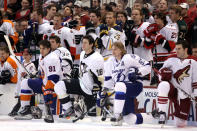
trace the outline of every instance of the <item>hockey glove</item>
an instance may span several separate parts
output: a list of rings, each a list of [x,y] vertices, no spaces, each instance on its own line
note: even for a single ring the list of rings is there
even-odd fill
[[[137,32],[132,32],[131,35],[131,42],[133,46],[137,48],[138,47],[139,47],[142,41],[141,37],[140,36],[135,33]]]
[[[100,37],[101,39],[104,35],[108,35],[108,28],[106,24],[102,24],[100,27]]]
[[[172,73],[173,73],[171,69],[167,68],[163,68],[160,70],[161,74],[161,80],[164,81],[170,81],[172,77]]]
[[[128,76],[129,81],[134,82],[137,80],[137,76],[135,72],[131,72],[133,73],[129,73]]]
[[[158,25],[155,23],[154,24],[150,24],[144,31],[144,35],[147,37],[149,37],[154,34],[156,34],[157,31],[159,31]]]
[[[162,44],[163,44],[164,40],[165,42],[165,37],[163,35],[159,34],[158,33],[155,37],[155,42],[157,45]]]
[[[44,91],[44,100],[46,104],[52,104],[53,98],[53,93],[54,91],[50,89],[48,89]]]
[[[101,38],[97,38],[95,41],[95,44],[96,48],[101,49],[103,47],[103,43]]]
[[[78,21],[76,20],[71,20],[68,24],[70,29],[75,28],[77,27],[78,23]]]
[[[9,70],[4,70],[1,72],[0,79],[0,84],[5,84],[10,82],[11,74]]]
[[[96,103],[98,107],[103,107],[105,105],[105,101],[107,96],[107,88],[103,88],[105,89],[101,92],[100,92],[97,94],[97,98]]]
[[[154,41],[152,40],[147,37],[146,36],[144,42],[144,46],[146,49],[150,49],[154,48]]]

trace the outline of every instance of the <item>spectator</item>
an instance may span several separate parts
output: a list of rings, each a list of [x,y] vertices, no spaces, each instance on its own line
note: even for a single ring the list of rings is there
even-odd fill
[[[90,19],[88,15],[84,14],[82,11],[83,5],[82,7],[82,2],[80,1],[76,1],[74,4],[74,14],[79,14],[81,17],[81,25],[83,26],[87,25],[86,24],[89,20]]]
[[[21,7],[20,0],[9,0],[7,7],[7,11],[6,11],[8,14],[8,19],[13,20],[15,19],[15,14],[17,11],[17,10],[21,9]]]
[[[188,16],[187,12],[189,8],[188,4],[186,3],[181,3],[180,5],[181,9],[182,7],[181,16],[186,23],[188,28],[188,30],[186,34],[186,39],[189,43],[190,45],[191,43],[191,35],[192,37],[191,30],[193,22],[191,18],[189,17]]]
[[[57,11],[56,5],[54,4],[52,4],[48,6],[47,9],[47,14],[44,18],[44,20],[48,21],[49,23],[52,22],[54,16]]]
[[[188,15],[192,20],[193,22],[196,16],[197,18],[197,13],[196,0],[187,0],[187,2],[189,6]]]
[[[17,21],[21,19],[24,19],[29,20],[30,16],[30,11],[31,13],[30,6],[31,0],[22,0],[21,4],[22,6],[22,8],[16,12],[15,20]]]
[[[196,17],[193,23],[191,31],[192,37],[192,43],[197,43],[197,36],[196,38],[197,34],[197,17]]]
[[[99,0],[92,0],[92,4],[91,8],[93,9],[100,10],[100,5],[101,1]]]
[[[73,12],[72,8],[68,6],[65,6],[63,16],[63,22],[67,23],[68,22],[71,20],[72,20]],[[65,24],[64,23],[64,25],[65,25]]]
[[[123,10],[125,10],[126,11],[128,16],[130,17],[131,15],[131,8],[126,6],[128,5],[128,0],[118,0],[118,4],[119,4],[123,5]]]
[[[193,43],[192,50],[192,55],[196,57],[197,57],[197,43],[195,43],[194,45]]]

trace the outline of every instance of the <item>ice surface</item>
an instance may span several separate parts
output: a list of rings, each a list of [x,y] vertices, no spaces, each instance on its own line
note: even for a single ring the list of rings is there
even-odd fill
[[[176,128],[175,126],[171,125],[165,125],[163,129],[161,126],[157,124],[147,124],[133,125],[129,125],[123,124],[123,126],[111,126],[109,119],[108,119],[104,122],[100,120],[100,117],[87,117],[82,120],[77,121],[76,123],[72,123],[66,120],[61,120],[55,116],[55,123],[46,123],[42,120],[44,119],[35,120],[37,119],[29,120],[15,120],[11,117],[3,115],[4,116],[0,116],[0,131],[197,131],[197,126],[189,126],[185,128]]]

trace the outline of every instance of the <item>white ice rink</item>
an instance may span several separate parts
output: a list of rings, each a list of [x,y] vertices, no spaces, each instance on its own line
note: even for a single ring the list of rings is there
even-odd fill
[[[58,120],[59,119],[55,118],[55,123],[46,123],[42,120],[44,119],[34,120],[15,120],[11,117],[7,116],[3,115],[5,116],[0,116],[0,131],[197,131],[197,126],[189,126],[185,128],[176,128],[175,126],[171,125],[165,125],[162,129],[160,125],[156,124],[149,124],[133,125],[127,126],[129,125],[117,126],[111,126],[111,124],[108,120],[104,122],[101,121],[100,118],[85,118],[82,120],[80,120],[75,123],[68,123],[68,120],[67,122]]]

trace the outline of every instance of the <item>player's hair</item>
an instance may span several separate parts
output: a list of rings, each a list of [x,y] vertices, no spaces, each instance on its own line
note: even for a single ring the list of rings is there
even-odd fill
[[[43,18],[44,14],[43,10],[40,6],[39,8],[33,10],[33,12],[36,12],[37,14],[42,16]]]
[[[0,20],[4,19],[3,18],[1,10],[0,13]]]
[[[47,40],[42,40],[38,43],[40,47],[41,45],[45,48],[50,48],[51,50],[51,45],[49,41]]]
[[[93,50],[94,48],[95,42],[93,37],[90,35],[85,35],[83,38],[83,39],[87,39],[89,42],[89,44],[93,44]]]
[[[112,48],[114,46],[121,50],[122,54],[122,56],[126,54],[127,52],[122,42],[116,41],[118,42],[114,42],[112,45]]]
[[[127,20],[127,13],[124,11],[118,11],[116,14],[116,19],[119,13],[120,14],[124,15],[124,16]]]
[[[184,49],[188,48],[189,50],[190,47],[188,42],[186,41],[188,40],[183,39],[179,39],[176,44],[176,45],[180,45],[181,44],[183,48]]]
[[[156,12],[152,15],[154,16],[158,16],[156,17],[160,19],[163,21],[164,25],[168,25],[166,24],[168,23],[166,19],[166,15],[164,13],[160,12]]]
[[[59,18],[63,19],[63,17],[60,13],[56,12],[53,18],[56,17],[61,17]]]
[[[101,17],[101,15],[99,11],[94,9],[92,10],[91,11],[90,9],[89,14],[92,13],[94,13],[97,17]]]
[[[116,14],[112,11],[107,11],[105,15],[106,17],[109,13],[110,15],[113,14],[113,17],[116,18]]]
[[[57,8],[55,4],[51,4],[47,6],[47,10],[49,10],[53,7]]]
[[[175,4],[171,6],[170,6],[169,10],[174,10],[176,14],[178,14],[180,17],[182,9],[179,5]]]
[[[8,46],[4,45],[0,47],[0,51],[5,51],[3,52],[9,53],[9,49]]]
[[[137,8],[133,8],[131,12],[134,10],[135,10],[139,11],[140,15],[140,16],[144,17],[142,16],[144,15],[142,10]],[[142,19],[143,19],[144,18],[142,18]]]
[[[57,35],[53,35],[49,37],[49,41],[51,39],[53,39],[57,42],[55,43],[59,43],[60,45],[61,41],[60,39]]]

